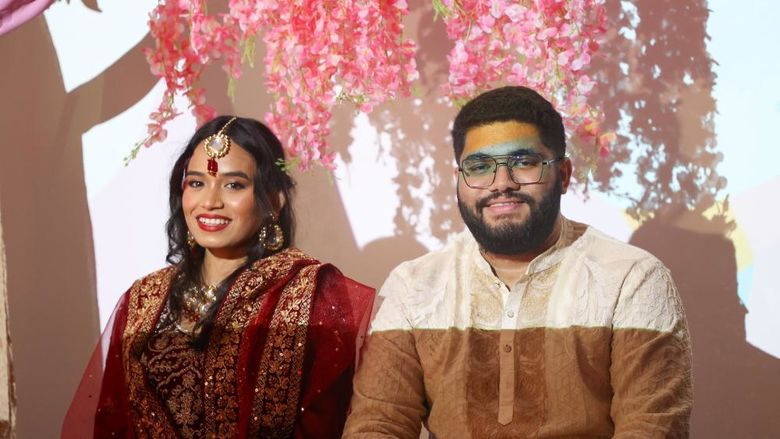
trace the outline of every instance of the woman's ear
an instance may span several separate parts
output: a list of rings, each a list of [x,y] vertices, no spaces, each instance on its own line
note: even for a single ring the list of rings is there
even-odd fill
[[[276,214],[278,218],[278,216],[281,211],[285,206],[287,201],[284,192],[280,190],[277,195],[277,202],[275,215]]]

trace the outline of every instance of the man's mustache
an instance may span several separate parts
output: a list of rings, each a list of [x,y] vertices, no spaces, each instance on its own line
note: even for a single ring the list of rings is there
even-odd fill
[[[499,193],[493,194],[484,198],[480,200],[476,203],[476,207],[478,211],[486,207],[487,207],[488,203],[496,199],[501,198],[510,200],[514,200],[527,203],[532,207],[537,203],[530,195],[520,192],[507,192],[505,193]]]

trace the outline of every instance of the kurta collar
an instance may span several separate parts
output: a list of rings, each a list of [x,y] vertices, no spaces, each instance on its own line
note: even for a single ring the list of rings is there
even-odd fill
[[[581,234],[570,220],[566,219],[563,215],[559,215],[557,221],[560,221],[560,234],[554,245],[532,260],[529,264],[526,271],[526,275],[534,274],[545,270],[555,265],[561,261],[566,254],[571,245]],[[470,242],[467,248],[473,262],[480,270],[494,278],[493,269],[479,250],[479,245],[467,229],[464,233],[467,235]]]

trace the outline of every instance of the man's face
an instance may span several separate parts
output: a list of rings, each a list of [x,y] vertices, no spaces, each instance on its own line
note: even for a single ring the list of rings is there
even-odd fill
[[[475,189],[466,185],[463,175],[459,172],[457,191],[459,209],[464,222],[483,249],[491,253],[511,255],[527,253],[541,247],[553,231],[560,207],[560,197],[568,187],[571,170],[569,160],[562,160],[546,165],[540,182],[532,184],[518,184],[513,181],[506,165],[497,166],[495,179],[491,185],[483,189]],[[532,124],[509,121],[489,124],[471,129],[466,133],[464,148],[460,161],[470,157],[536,154],[547,160],[556,159],[553,152],[541,143],[537,128]]]

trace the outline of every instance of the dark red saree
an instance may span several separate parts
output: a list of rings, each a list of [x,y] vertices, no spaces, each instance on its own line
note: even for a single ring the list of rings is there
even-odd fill
[[[333,266],[321,264],[296,249],[288,249],[255,263],[239,275],[221,303],[207,343],[198,354],[194,374],[181,374],[186,368],[171,362],[171,348],[166,345],[166,362],[149,362],[149,352],[159,334],[155,334],[175,272],[173,266],[159,271],[136,282],[120,301],[103,337],[109,337],[104,369],[103,350],[99,345],[89,364],[64,423],[62,438],[88,437],[169,438],[183,437],[181,426],[184,422],[196,425],[197,437],[340,438],[352,391],[351,387],[357,348],[370,315],[374,291],[345,277]],[[201,417],[189,412],[198,406]]]

